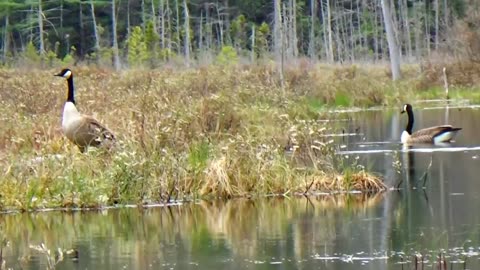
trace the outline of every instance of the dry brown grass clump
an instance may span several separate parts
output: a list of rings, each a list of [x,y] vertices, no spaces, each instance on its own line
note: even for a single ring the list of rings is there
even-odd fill
[[[451,63],[433,62],[425,63],[422,67],[424,74],[423,78],[419,80],[417,86],[419,90],[425,90],[432,87],[440,87],[444,85],[443,70],[445,67],[449,85],[453,87],[472,87],[480,85],[480,62],[465,61],[459,61]]]

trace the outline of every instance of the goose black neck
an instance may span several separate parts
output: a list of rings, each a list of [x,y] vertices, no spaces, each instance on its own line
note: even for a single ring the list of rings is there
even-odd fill
[[[411,135],[412,133],[414,121],[414,116],[412,110],[407,110],[408,120],[407,126],[406,127],[406,131]]]
[[[67,102],[73,102],[71,103],[75,104],[74,95],[74,88],[73,79],[73,75],[67,79],[68,85],[68,91]]]

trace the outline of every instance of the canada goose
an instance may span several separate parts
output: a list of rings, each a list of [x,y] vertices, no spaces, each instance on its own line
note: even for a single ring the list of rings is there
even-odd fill
[[[113,133],[91,116],[80,114],[75,105],[74,93],[73,72],[69,69],[63,69],[61,72],[55,75],[66,79],[68,83],[68,93],[66,102],[64,106],[62,124],[62,129],[66,137],[72,142],[77,145],[82,152],[86,151],[88,146],[98,147],[102,147],[104,146],[109,147],[113,146],[116,140]]]
[[[455,128],[450,125],[446,125],[436,126],[419,130],[413,133],[412,132],[414,121],[414,117],[412,107],[413,106],[409,104],[405,104],[401,113],[407,112],[408,118],[408,122],[406,128],[401,135],[401,143],[431,143],[435,144],[445,142],[450,142],[461,128]]]

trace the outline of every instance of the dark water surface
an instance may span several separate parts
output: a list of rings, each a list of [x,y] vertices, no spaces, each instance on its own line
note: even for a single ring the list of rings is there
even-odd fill
[[[57,249],[78,251],[76,256],[67,255],[55,266],[59,269],[415,269],[412,261],[415,254],[424,254],[425,269],[438,269],[437,254],[444,253],[449,269],[480,269],[480,108],[450,108],[447,114],[443,104],[439,108],[415,109],[416,121],[414,129],[448,122],[463,128],[454,144],[443,146],[417,146],[405,150],[398,142],[406,121],[405,115],[398,114],[401,109],[335,114],[339,118],[345,117],[345,134],[356,133],[350,136],[336,137],[342,157],[381,174],[389,186],[399,185],[400,189],[376,195],[356,194],[307,198],[301,197],[202,202],[141,210],[131,209],[68,213],[58,212],[2,215],[0,219],[1,232],[8,243],[1,251],[7,267],[15,269],[46,269],[48,263],[54,263]],[[51,252],[51,256],[34,248],[43,243]],[[425,103],[423,107],[438,107]]]

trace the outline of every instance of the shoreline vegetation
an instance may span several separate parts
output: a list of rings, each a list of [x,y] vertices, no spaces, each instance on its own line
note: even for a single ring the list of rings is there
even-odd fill
[[[92,148],[87,154],[80,153],[76,146],[66,140],[61,131],[61,116],[67,88],[64,80],[52,76],[57,70],[1,69],[0,113],[3,119],[0,128],[0,210],[26,210],[48,208],[69,208],[98,207],[128,204],[151,204],[182,200],[280,195],[307,194],[356,191],[377,193],[387,189],[380,177],[336,154],[339,146],[327,134],[342,132],[338,127],[326,121],[333,116],[325,109],[343,107],[395,106],[406,100],[444,97],[441,65],[405,65],[402,71],[406,79],[392,82],[387,66],[345,66],[312,64],[305,60],[285,68],[283,88],[275,65],[224,65],[178,70],[172,68],[123,70],[118,72],[94,67],[73,67],[79,112],[92,115],[107,125],[117,136],[119,144],[114,153]],[[480,99],[480,94],[469,74],[480,69],[476,64],[460,64],[447,66],[451,86],[450,99],[465,98],[477,103]]]

